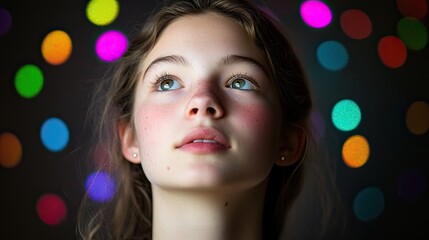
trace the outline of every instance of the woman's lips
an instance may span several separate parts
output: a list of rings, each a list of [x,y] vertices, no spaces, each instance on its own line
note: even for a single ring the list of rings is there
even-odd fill
[[[193,130],[188,134],[184,138],[176,148],[187,152],[203,154],[206,153],[212,153],[226,150],[230,147],[228,142],[223,134],[219,131],[213,128],[198,128]]]
[[[220,151],[223,151],[227,149],[226,147],[217,143],[205,143],[199,142],[197,143],[190,143],[186,144],[179,148],[180,149],[188,152],[201,154],[208,153],[212,153]]]

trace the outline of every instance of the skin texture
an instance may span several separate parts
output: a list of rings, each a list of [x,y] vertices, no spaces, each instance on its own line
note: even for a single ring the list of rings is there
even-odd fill
[[[285,147],[286,142],[281,133],[280,101],[267,64],[263,56],[242,28],[231,19],[212,13],[181,17],[174,21],[165,29],[157,43],[143,62],[142,73],[137,85],[133,115],[134,128],[129,125],[119,127],[123,154],[130,161],[137,164],[141,163],[145,174],[151,183],[154,207],[153,228],[153,239],[259,239],[261,234],[264,193],[268,176],[273,165],[283,156],[294,156],[281,163],[285,165],[293,164],[299,154],[298,147]],[[206,143],[183,147],[182,142],[190,132],[207,129],[221,135],[226,140],[222,146]],[[176,60],[162,61],[157,60],[167,56],[175,56]],[[237,56],[232,58],[241,60],[221,63],[229,56]],[[166,83],[173,85],[169,91],[161,91]],[[236,84],[244,84],[242,89],[232,88]],[[161,77],[164,82],[157,86],[156,81]],[[139,154],[134,158],[133,153]]]

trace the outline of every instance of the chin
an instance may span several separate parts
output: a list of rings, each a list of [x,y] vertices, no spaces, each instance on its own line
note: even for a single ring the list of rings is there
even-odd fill
[[[204,167],[199,166],[198,169],[193,169],[184,173],[173,182],[172,182],[170,178],[170,183],[172,183],[176,189],[194,191],[234,191],[247,190],[255,187],[261,184],[267,178],[263,176],[240,176],[231,172],[227,175],[225,171],[221,171],[218,169],[214,169],[210,167],[202,166]]]

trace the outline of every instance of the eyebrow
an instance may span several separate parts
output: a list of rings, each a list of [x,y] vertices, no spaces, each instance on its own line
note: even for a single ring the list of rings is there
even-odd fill
[[[223,66],[227,66],[227,65],[243,63],[249,64],[261,71],[266,75],[269,76],[268,72],[264,66],[261,63],[254,59],[249,57],[237,55],[230,55],[223,57],[218,63],[218,65]],[[157,58],[149,64],[144,73],[143,78],[149,70],[157,64],[166,63],[176,64],[186,66],[190,66],[190,63],[183,57],[179,55],[167,55],[169,56],[165,56]]]
[[[220,60],[219,65],[223,66],[227,65],[236,64],[242,63],[249,64],[258,69],[258,70],[263,72],[266,76],[270,76],[265,68],[261,63],[254,59],[249,57],[237,55],[229,55],[225,57]]]
[[[144,73],[143,76],[144,77],[149,70],[154,66],[161,63],[168,63],[177,64],[185,66],[189,66],[190,65],[188,61],[183,57],[178,55],[167,55],[169,56],[165,56],[157,58],[149,64]]]

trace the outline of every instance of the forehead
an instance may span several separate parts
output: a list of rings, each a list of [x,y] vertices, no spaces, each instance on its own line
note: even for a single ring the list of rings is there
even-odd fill
[[[159,57],[171,55],[179,55],[187,57],[198,56],[209,56],[212,58],[220,58],[226,55],[238,55],[252,58],[266,65],[265,60],[261,52],[256,46],[248,34],[240,24],[235,20],[216,13],[202,13],[204,14],[189,15],[180,17],[172,22],[165,28],[154,47],[149,53],[143,63],[144,69],[154,59]]]

